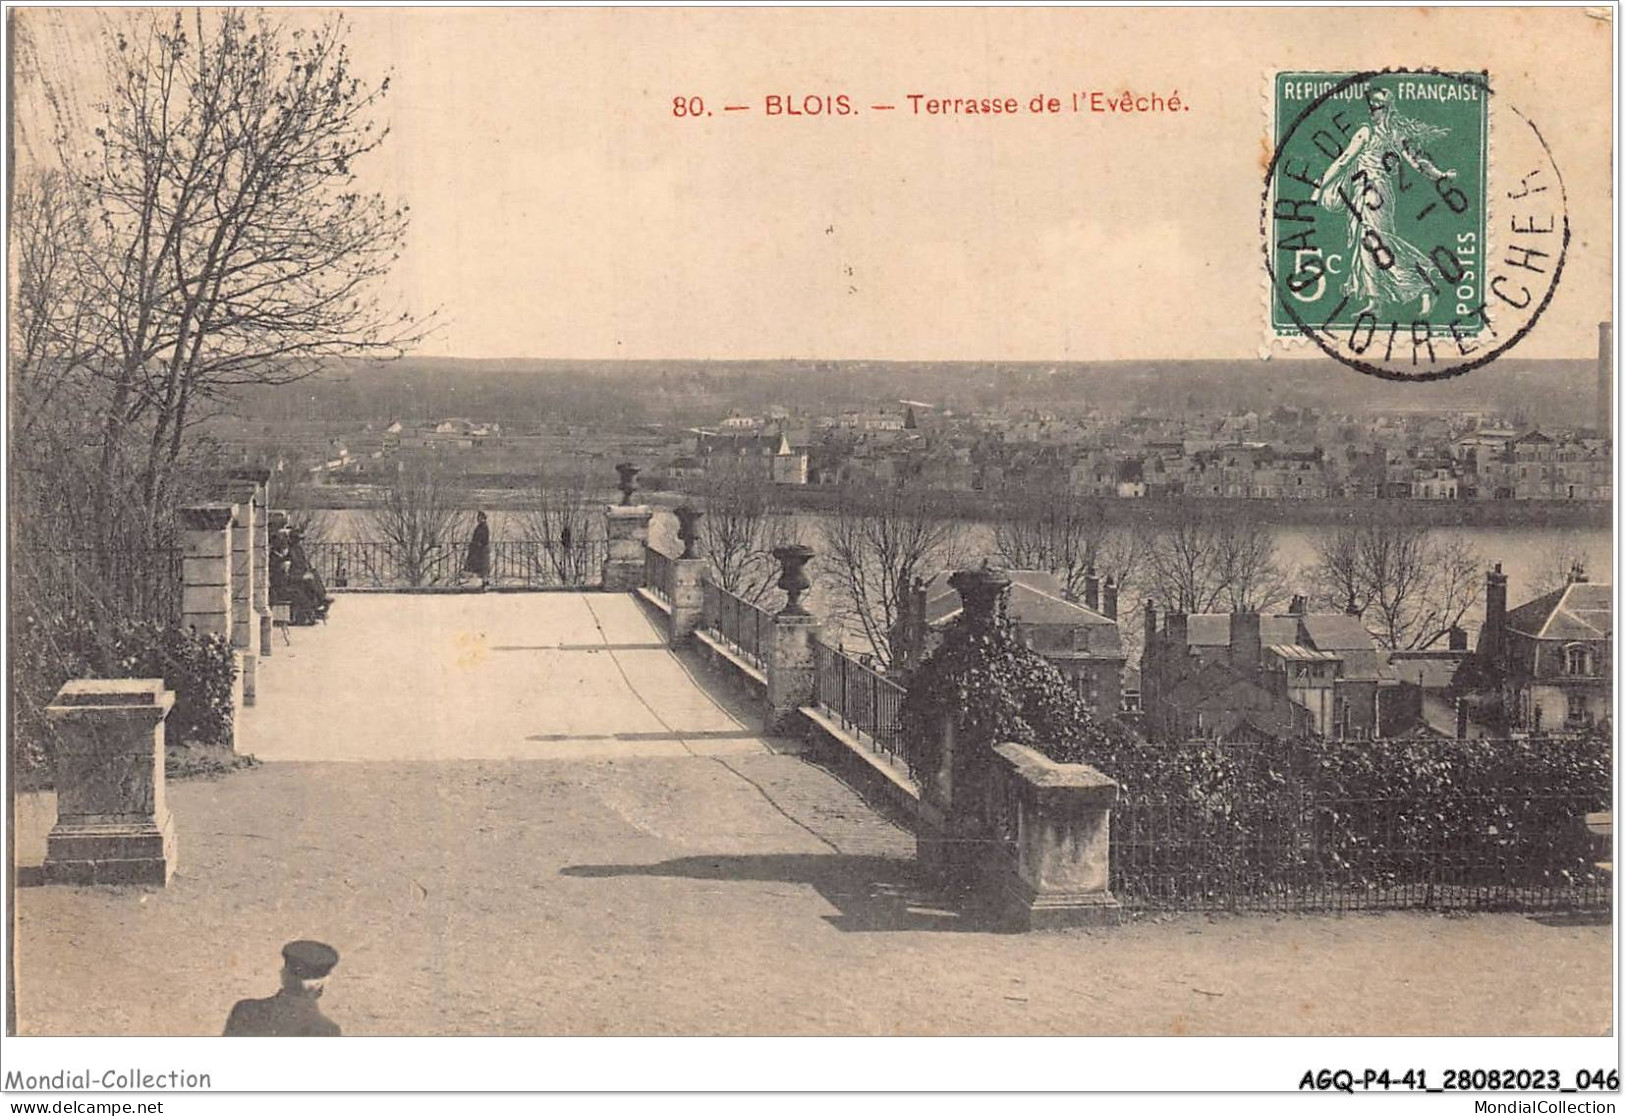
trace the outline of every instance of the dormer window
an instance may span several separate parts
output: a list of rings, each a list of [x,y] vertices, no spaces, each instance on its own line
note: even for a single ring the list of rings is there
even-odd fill
[[[1593,657],[1591,649],[1583,645],[1571,645],[1565,649],[1564,656],[1565,673],[1572,676],[1589,676],[1593,674]]]

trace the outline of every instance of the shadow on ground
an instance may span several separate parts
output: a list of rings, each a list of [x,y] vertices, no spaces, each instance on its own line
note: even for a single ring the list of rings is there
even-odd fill
[[[559,874],[577,878],[660,877],[709,881],[770,882],[810,886],[841,913],[824,918],[831,925],[845,932],[925,931],[995,933],[1008,929],[997,913],[960,900],[959,896],[934,888],[921,878],[914,863],[894,858],[837,854],[763,854],[680,857],[646,865],[568,865]]]

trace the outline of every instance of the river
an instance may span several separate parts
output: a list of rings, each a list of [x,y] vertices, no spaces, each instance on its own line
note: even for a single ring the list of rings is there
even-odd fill
[[[1487,566],[1499,561],[1509,580],[1509,602],[1513,607],[1537,595],[1535,588],[1560,553],[1581,555],[1594,581],[1611,581],[1613,558],[1610,532],[1603,528],[1514,528],[1452,527],[1435,529],[1463,539]],[[1293,526],[1272,527],[1276,542],[1276,561],[1288,572],[1306,570],[1314,560],[1314,539],[1321,528]],[[370,537],[364,510],[342,509],[323,512],[322,536],[331,541],[362,540]],[[983,554],[994,557],[992,526],[985,522],[966,522],[966,549],[978,562]],[[674,554],[681,548],[675,538],[676,520],[667,510],[657,510],[651,529],[652,540],[658,548]],[[497,508],[489,513],[493,540],[521,537],[517,514]],[[799,537],[817,550],[823,516],[797,512],[793,516]],[[1468,627],[1475,630],[1482,620],[1482,608],[1468,618]],[[1126,602],[1141,597],[1130,583],[1122,598]],[[1289,577],[1290,586],[1301,589],[1303,577]]]

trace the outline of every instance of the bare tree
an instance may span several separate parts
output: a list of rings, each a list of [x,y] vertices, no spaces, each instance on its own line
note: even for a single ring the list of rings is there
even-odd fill
[[[1289,575],[1277,561],[1274,531],[1268,524],[1232,516],[1211,523],[1217,578],[1222,606],[1232,612],[1263,612],[1284,603],[1289,595]]]
[[[1288,577],[1278,564],[1273,530],[1266,523],[1216,515],[1205,509],[1187,506],[1181,509],[1171,523],[1147,532],[1140,564],[1140,584],[1146,593],[1170,609],[1191,613],[1226,611],[1263,611],[1285,601]]]
[[[1188,613],[1212,612],[1217,608],[1224,589],[1210,524],[1200,514],[1176,516],[1172,524],[1146,532],[1141,584],[1143,591],[1167,609]]]
[[[1334,530],[1316,535],[1313,542],[1314,558],[1306,572],[1311,593],[1317,604],[1351,615],[1362,615],[1370,603],[1368,584],[1361,565],[1361,529],[1356,526],[1341,526]]]
[[[68,348],[100,380],[98,453],[102,508],[109,517],[131,476],[150,525],[160,518],[191,429],[239,385],[285,383],[310,374],[329,358],[397,354],[421,334],[407,316],[384,306],[377,289],[403,247],[407,210],[357,188],[354,164],[377,148],[388,131],[372,120],[389,84],[365,85],[350,72],[343,17],[334,17],[313,30],[285,32],[273,17],[243,9],[134,13],[108,32],[109,98],[97,108],[96,149],[86,166],[69,165],[73,200],[88,216],[83,248],[67,271],[80,291],[71,309],[55,313],[82,342]]]
[[[469,536],[471,524],[464,493],[442,473],[430,466],[403,464],[395,478],[382,491],[380,502],[367,510],[365,518],[371,536],[380,541],[393,574],[408,585],[417,586],[455,580],[459,568],[460,544]],[[388,571],[369,571],[382,580],[389,580]]]
[[[1040,487],[1014,486],[1001,492],[999,502],[1004,514],[994,523],[994,548],[999,560],[1011,568],[1043,570],[1055,574],[1069,598],[1082,596],[1086,577],[1092,570],[1098,573],[1104,564],[1111,535],[1101,501],[1081,499],[1064,485],[1053,484]]]
[[[1574,573],[1592,568],[1593,560],[1592,548],[1587,545],[1583,536],[1577,532],[1553,532],[1547,541],[1529,589],[1534,596],[1540,596],[1566,586],[1573,578]]]
[[[709,561],[713,580],[721,589],[758,604],[772,596],[778,567],[770,552],[776,547],[798,541],[793,517],[778,513],[774,507],[772,482],[747,462],[734,462],[715,458],[707,464],[706,473],[697,490],[704,514],[699,522],[701,548]]]
[[[1377,641],[1389,650],[1423,650],[1440,642],[1479,603],[1481,561],[1468,543],[1461,537],[1380,517],[1361,525],[1343,528],[1319,541],[1309,575],[1317,599],[1363,619]]]
[[[522,537],[546,565],[548,574],[564,585],[582,585],[597,563],[594,532],[601,517],[594,513],[590,500],[596,488],[591,472],[585,467],[556,466],[543,471],[523,494],[517,522]]]
[[[839,621],[851,624],[873,650],[881,665],[889,667],[895,659],[892,637],[916,578],[923,578],[961,564],[964,558],[961,528],[937,497],[922,486],[898,485],[844,488],[837,506],[822,524],[823,569],[832,584],[831,614]]]

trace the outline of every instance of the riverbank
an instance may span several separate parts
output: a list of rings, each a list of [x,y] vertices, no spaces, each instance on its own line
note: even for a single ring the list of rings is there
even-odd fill
[[[1185,520],[1194,512],[1286,527],[1331,526],[1367,522],[1376,517],[1413,526],[1481,528],[1610,529],[1612,506],[1605,501],[1340,499],[1304,500],[1215,498],[1193,499],[1140,498],[1096,500],[1110,526],[1162,526]],[[787,512],[828,513],[840,506],[843,490],[821,486],[779,486],[772,491],[776,507]],[[945,516],[971,521],[995,520],[1002,505],[997,495],[980,492],[943,491],[932,494]],[[376,503],[374,486],[334,485],[315,490],[313,506],[328,510],[354,510]],[[470,499],[489,509],[517,509],[523,505],[524,485],[498,483],[487,487],[493,478],[479,478]],[[646,489],[637,495],[641,502],[672,508],[690,498],[704,505],[700,495],[679,490]],[[618,503],[618,497],[607,485],[601,499]]]

